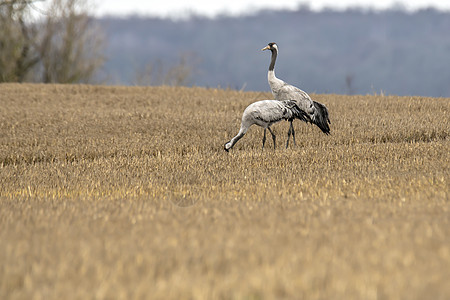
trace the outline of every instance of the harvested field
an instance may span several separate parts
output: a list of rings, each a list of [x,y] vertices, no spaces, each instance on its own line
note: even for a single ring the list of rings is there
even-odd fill
[[[281,122],[272,126],[277,136],[277,149],[273,150],[272,140],[268,138],[265,149],[261,150],[262,129],[254,125],[228,154],[222,146],[238,132],[242,111],[253,101],[271,98],[271,94],[214,89],[161,87],[116,87],[68,85],[1,84],[0,89],[0,299],[450,299],[450,155],[450,99],[385,96],[312,95],[314,99],[329,106],[332,135],[326,136],[316,127],[295,121],[297,144],[284,149],[289,123]]]

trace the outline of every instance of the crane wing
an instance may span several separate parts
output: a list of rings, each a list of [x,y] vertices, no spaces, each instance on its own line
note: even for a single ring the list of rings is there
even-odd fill
[[[285,84],[278,89],[275,94],[275,98],[278,100],[295,100],[299,108],[305,112],[309,114],[313,113],[314,107],[313,109],[313,104],[312,100],[308,94],[302,90],[294,86],[287,84]]]

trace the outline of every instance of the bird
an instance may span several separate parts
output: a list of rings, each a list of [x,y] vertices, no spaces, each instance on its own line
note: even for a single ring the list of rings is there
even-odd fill
[[[310,96],[304,91],[277,78],[274,71],[276,59],[278,54],[278,47],[276,43],[272,42],[265,47],[260,51],[270,50],[272,54],[268,72],[268,81],[273,95],[276,100],[295,100],[298,108],[304,112],[306,116],[306,122],[312,123],[316,125],[326,134],[330,134],[330,128],[328,124],[331,124],[327,107],[323,104],[312,100]],[[294,143],[295,145],[295,134],[292,122],[294,120],[290,120],[290,127],[288,133],[288,139],[286,144],[286,148],[288,147],[290,134],[292,134]]]
[[[276,137],[270,126],[277,122],[284,120],[290,121],[297,118],[306,122],[308,116],[299,108],[294,100],[286,100],[282,101],[274,100],[260,100],[251,104],[245,109],[243,113],[239,133],[224,145],[224,150],[228,152],[245,134],[251,126],[255,124],[264,128],[264,133],[262,141],[262,149],[264,149],[266,138],[266,130],[268,129],[272,136],[274,147],[276,147]]]

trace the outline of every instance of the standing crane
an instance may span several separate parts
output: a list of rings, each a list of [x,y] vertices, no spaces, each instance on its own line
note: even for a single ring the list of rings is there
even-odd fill
[[[327,136],[330,132],[329,123],[331,124],[326,106],[318,102],[312,100],[308,94],[302,90],[279,79],[275,75],[275,71],[274,71],[276,59],[278,54],[278,47],[276,43],[270,43],[261,51],[270,50],[272,54],[268,72],[268,81],[273,95],[276,100],[294,100],[300,110],[304,112],[306,117],[306,121],[317,125]],[[290,134],[292,134],[295,145],[295,132],[292,123],[294,119],[290,120],[290,127],[288,133],[288,139],[286,144],[286,148],[288,147]]]

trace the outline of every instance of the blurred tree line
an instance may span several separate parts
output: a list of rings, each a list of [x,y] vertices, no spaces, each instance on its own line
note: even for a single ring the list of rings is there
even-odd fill
[[[450,97],[450,12],[427,9],[409,12],[399,7],[380,11],[358,8],[341,11],[330,10],[314,11],[305,6],[301,6],[296,10],[281,10],[251,11],[241,16],[218,16],[213,18],[191,15],[178,19],[139,16],[117,17],[104,17],[96,20],[104,30],[108,46],[104,52],[108,58],[104,66],[109,84],[141,84],[150,81],[152,85],[170,81],[164,78],[170,69],[175,70],[177,66],[188,76],[183,80],[177,80],[183,84],[210,87],[226,87],[258,91],[268,91],[267,70],[270,60],[270,54],[259,50],[270,42],[277,42],[280,50],[276,66],[278,77],[311,93],[364,94],[379,93],[401,95],[418,95],[438,97]],[[136,77],[137,68],[143,76]]]
[[[269,42],[277,42],[280,49],[276,70],[279,77],[312,93],[366,94],[379,93],[402,95],[450,96],[450,81],[450,13],[431,9],[409,12],[399,8],[381,11],[359,9],[311,11],[308,6],[299,6],[297,10],[255,11],[236,17],[224,15],[210,18],[194,15],[179,19],[137,16],[92,18],[89,0],[0,0],[0,82],[93,83],[136,85],[193,85],[265,91],[269,89],[266,76],[270,55],[258,51]],[[41,12],[35,4],[48,3]]]
[[[104,62],[103,50],[103,38],[101,32],[89,15],[89,7],[86,0],[51,0],[44,10],[36,7],[37,0],[1,0],[0,5],[0,82],[26,82],[63,83],[86,83],[92,80],[95,72]]]

